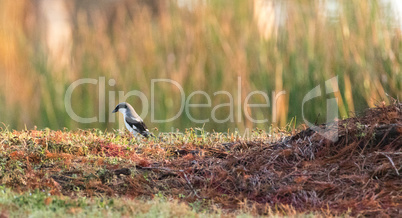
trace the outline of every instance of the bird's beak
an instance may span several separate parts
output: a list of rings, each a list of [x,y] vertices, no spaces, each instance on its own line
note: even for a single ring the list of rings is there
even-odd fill
[[[114,113],[118,112],[118,108],[116,108],[111,112]]]

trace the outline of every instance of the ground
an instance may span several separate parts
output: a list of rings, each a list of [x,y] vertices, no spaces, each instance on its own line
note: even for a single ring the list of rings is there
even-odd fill
[[[2,217],[27,215],[36,216],[68,216],[73,215],[96,216],[122,216],[126,215],[161,216],[234,215],[289,215],[336,216],[345,215],[397,216],[402,214],[402,103],[396,102],[389,106],[382,105],[351,118],[320,126],[327,129],[326,135],[308,128],[289,131],[273,130],[269,132],[254,130],[249,138],[244,138],[238,134],[207,133],[200,129],[187,129],[184,134],[177,133],[163,134],[157,139],[136,139],[127,134],[104,132],[97,130],[54,131],[49,129],[41,130],[11,131],[4,128],[0,134],[0,162],[1,172],[0,209]],[[327,138],[338,136],[336,142]]]

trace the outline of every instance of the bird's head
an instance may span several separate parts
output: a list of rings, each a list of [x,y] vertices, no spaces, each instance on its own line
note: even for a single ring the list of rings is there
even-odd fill
[[[120,112],[124,113],[128,108],[128,104],[126,102],[122,102],[121,104],[120,102],[112,112],[113,113]]]

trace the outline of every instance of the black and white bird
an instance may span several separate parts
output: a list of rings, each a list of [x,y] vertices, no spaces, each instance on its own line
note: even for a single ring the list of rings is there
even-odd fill
[[[147,127],[141,118],[136,112],[133,107],[129,104],[125,102],[121,102],[123,103],[119,103],[113,111],[112,113],[120,112],[123,114],[124,118],[124,122],[127,129],[135,136],[139,134],[147,138],[150,136],[155,136],[151,133],[150,133]]]

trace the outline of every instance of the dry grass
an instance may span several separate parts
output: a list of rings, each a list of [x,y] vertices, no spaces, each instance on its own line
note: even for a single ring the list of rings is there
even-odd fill
[[[252,215],[292,215],[312,213],[325,216],[350,215],[384,215],[397,216],[400,212],[401,203],[402,143],[402,104],[395,103],[390,106],[382,106],[366,111],[363,115],[343,120],[336,125],[328,125],[330,134],[339,133],[339,140],[332,142],[311,129],[305,129],[294,135],[277,139],[269,137],[268,133],[256,131],[250,139],[245,139],[237,135],[212,134],[204,132],[200,135],[190,128],[185,134],[168,134],[154,140],[137,139],[125,134],[104,133],[98,130],[63,131],[33,130],[18,132],[2,131],[0,135],[0,150],[1,184],[14,191],[26,193],[36,189],[44,190],[52,195],[74,197],[91,197],[145,199],[161,198],[183,202],[197,211],[233,213],[245,212]],[[338,132],[333,131],[337,126]]]

